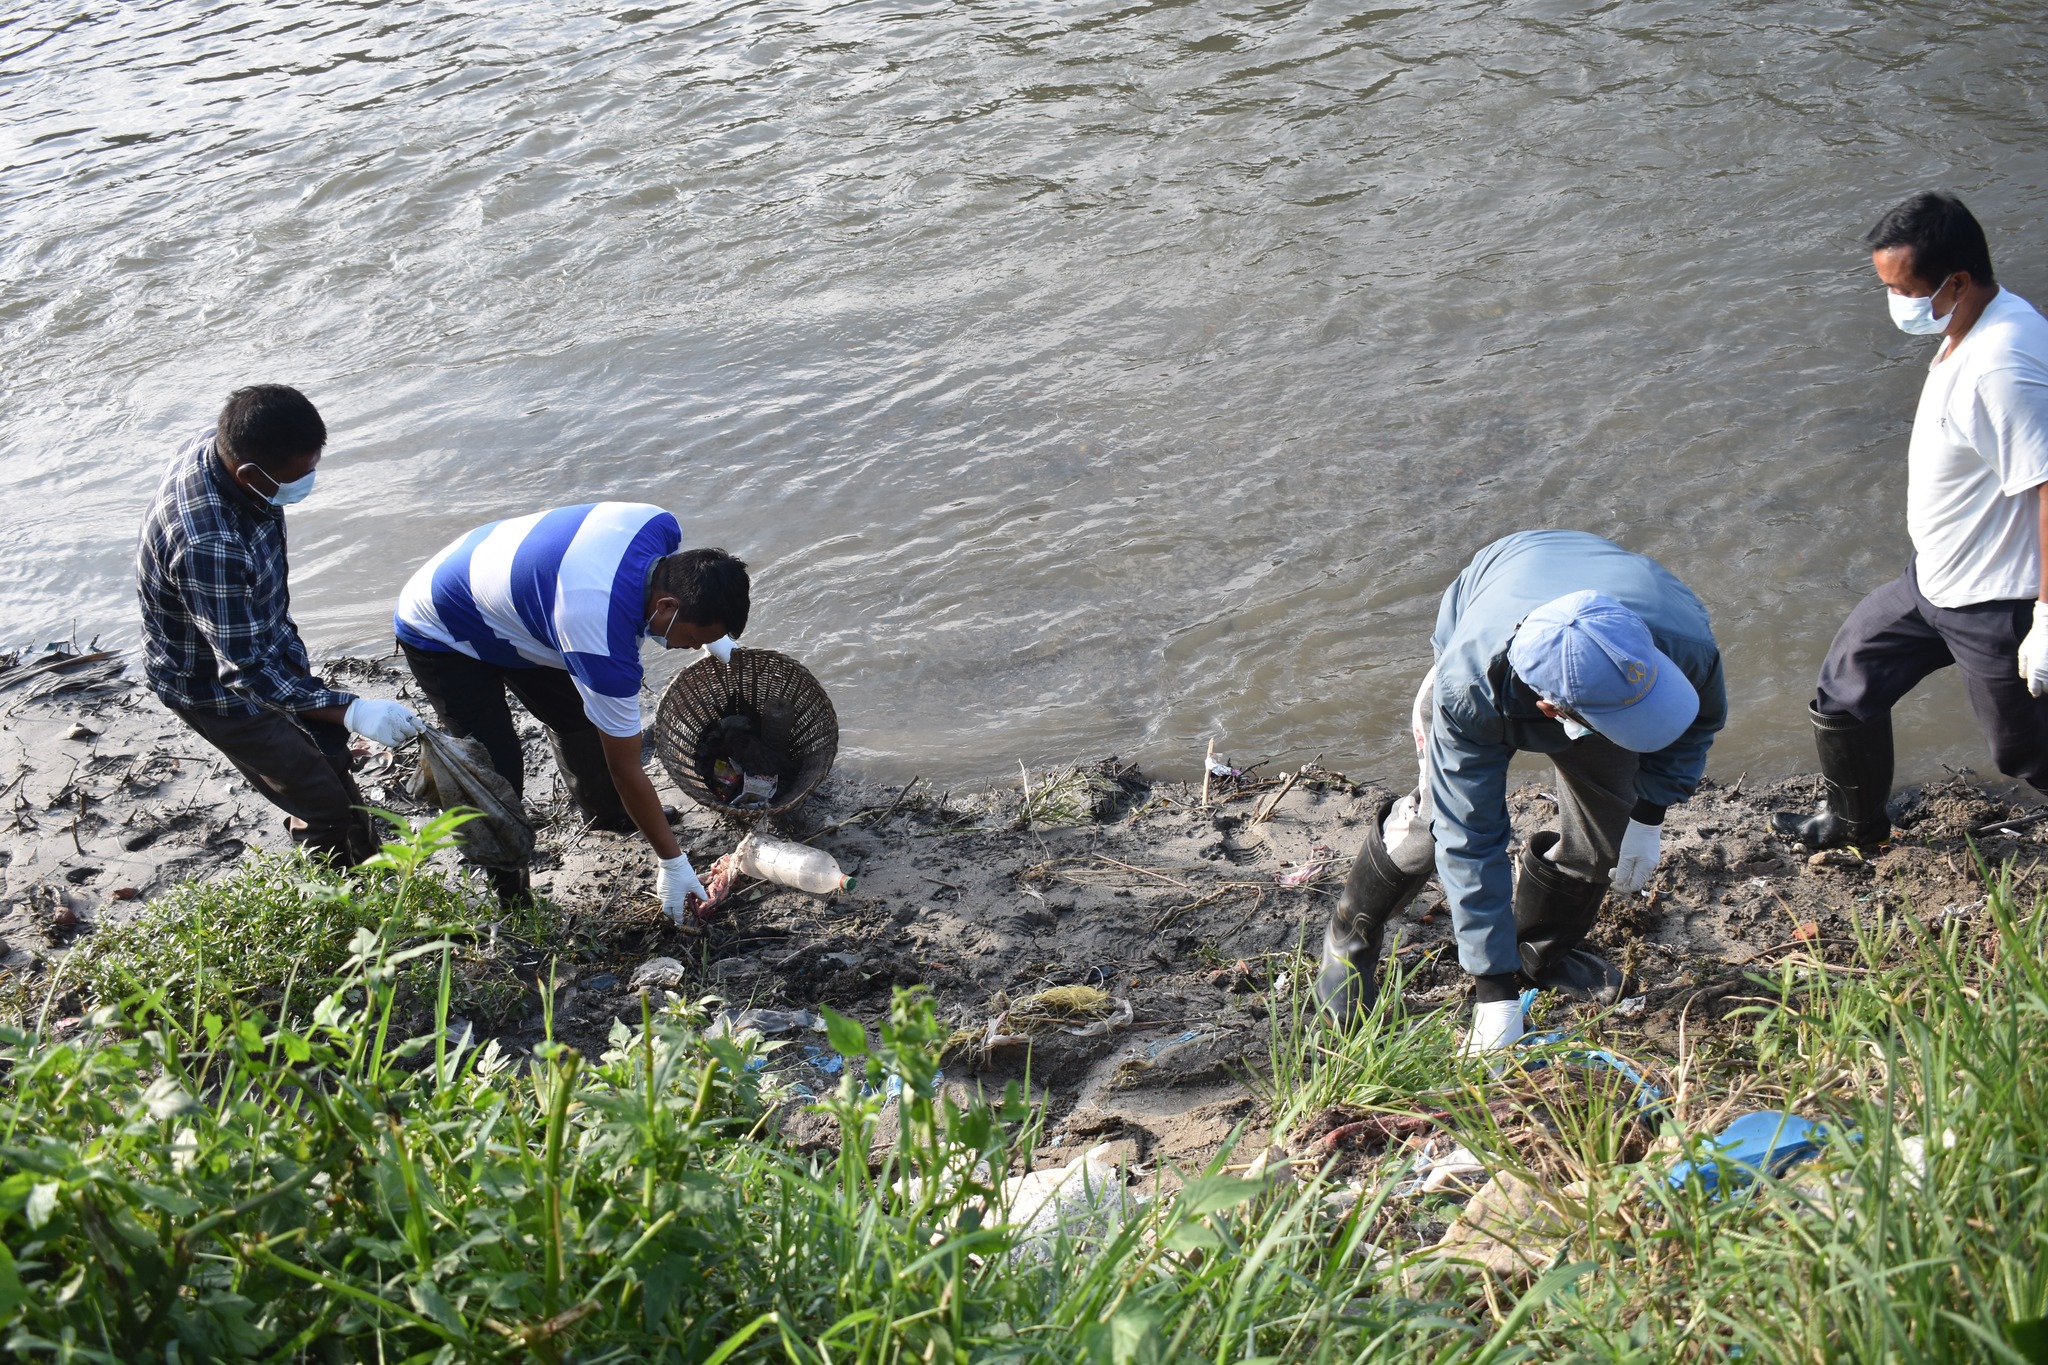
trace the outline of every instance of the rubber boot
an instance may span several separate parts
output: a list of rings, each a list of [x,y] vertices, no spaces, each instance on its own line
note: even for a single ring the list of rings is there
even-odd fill
[[[1770,820],[1774,834],[1815,850],[1851,846],[1873,851],[1890,837],[1890,823],[1886,808],[1894,769],[1893,734],[1889,710],[1867,721],[1822,713],[1809,705],[1825,793],[1819,808],[1811,817],[1792,812],[1774,812]]]
[[[1431,872],[1405,873],[1394,863],[1384,841],[1383,824],[1395,801],[1384,801],[1370,822],[1326,931],[1315,993],[1338,1027],[1348,1028],[1371,1011],[1378,995],[1377,967],[1387,921],[1419,893]]]
[[[530,881],[530,870],[524,866],[514,868],[490,867],[485,869],[490,884],[502,910],[512,911],[531,898]]]
[[[1599,956],[1578,946],[1592,927],[1607,890],[1607,882],[1591,883],[1569,875],[1545,856],[1561,836],[1552,830],[1534,835],[1523,849],[1512,900],[1522,974],[1537,988],[1557,990],[1573,998],[1608,1005],[1621,998],[1627,982],[1625,976]]]

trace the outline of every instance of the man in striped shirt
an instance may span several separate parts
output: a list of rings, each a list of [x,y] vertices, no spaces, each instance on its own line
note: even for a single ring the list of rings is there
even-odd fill
[[[291,617],[284,508],[309,494],[326,440],[325,424],[309,400],[287,385],[256,385],[232,394],[214,427],[188,440],[166,469],[144,523],[137,554],[147,682],[169,709],[229,758],[262,795],[286,812],[294,843],[348,866],[360,861],[376,844],[350,771],[349,733],[392,747],[417,735],[422,724],[408,706],[327,687],[310,669],[307,652]]]
[[[393,622],[398,641],[428,701],[450,734],[478,739],[515,792],[523,790],[523,760],[507,697],[508,690],[548,729],[557,763],[579,811],[601,829],[641,832],[656,854],[662,907],[680,921],[688,896],[706,894],[666,819],[642,760],[640,640],[645,636],[668,648],[706,648],[724,659],[748,622],[751,586],[745,564],[720,549],[684,549],[677,518],[653,505],[602,501],[489,523],[457,539],[421,566],[402,591]],[[499,893],[516,890],[516,875]]]

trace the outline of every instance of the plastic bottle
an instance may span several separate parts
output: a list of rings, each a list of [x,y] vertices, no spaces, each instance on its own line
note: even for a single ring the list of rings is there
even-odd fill
[[[852,889],[855,878],[844,875],[833,857],[822,850],[798,843],[771,838],[758,834],[749,834],[741,842],[736,852],[738,867],[743,874],[820,895]]]

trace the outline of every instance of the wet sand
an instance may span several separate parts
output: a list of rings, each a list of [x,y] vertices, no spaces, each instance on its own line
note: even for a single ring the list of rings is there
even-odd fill
[[[1131,759],[1087,763],[1064,787],[1076,824],[1020,824],[1026,793],[1016,775],[957,789],[875,783],[842,768],[793,815],[787,831],[831,852],[858,885],[828,899],[743,880],[701,931],[677,931],[656,907],[651,858],[641,840],[582,829],[558,787],[538,723],[526,721],[529,803],[541,825],[533,887],[561,910],[571,951],[554,963],[556,1036],[599,1050],[614,1020],[641,1017],[634,979],[654,958],[672,958],[677,971],[652,970],[663,989],[720,996],[730,1007],[800,1010],[823,1004],[872,1022],[898,985],[928,985],[956,1033],[945,1063],[948,1083],[971,1087],[1025,1078],[1048,1109],[1047,1161],[1111,1140],[1135,1163],[1200,1163],[1240,1123],[1255,1136],[1267,1118],[1257,1079],[1266,1069],[1272,1013],[1306,986],[1296,950],[1315,947],[1361,827],[1388,789],[1361,774],[1263,769],[1213,784],[1206,809],[1198,783],[1155,782]],[[1963,774],[1895,801],[1899,835],[1871,861],[1843,853],[1814,858],[1768,834],[1768,811],[1811,802],[1816,780],[1711,783],[1668,817],[1665,860],[1647,895],[1609,898],[1591,943],[1637,976],[1641,1010],[1609,1023],[1649,1052],[1674,1053],[1681,1028],[1714,1028],[1748,977],[1794,953],[1845,959],[1855,918],[1902,912],[1928,920],[1980,913],[1984,896],[1972,847],[1994,866],[2011,859],[2023,886],[2037,881],[2048,849],[2048,821],[2030,825],[2009,795]],[[40,989],[72,941],[121,919],[171,886],[228,868],[249,849],[287,847],[281,816],[113,660],[23,676],[31,658],[0,674],[0,972]],[[1433,883],[1394,927],[1411,1009],[1461,1008],[1466,987]],[[739,831],[677,791],[655,763],[656,782],[700,871],[735,845]],[[405,792],[413,756],[364,747],[359,778],[367,800],[409,816],[425,813]],[[823,1035],[796,1028],[782,1054],[790,1079],[817,1089],[835,1084]],[[332,660],[325,676],[412,701],[409,678],[382,661]],[[1516,830],[1526,838],[1556,809],[1539,782],[1512,793]],[[1077,984],[1108,998],[1062,1018],[1035,995]],[[515,1050],[540,1040],[539,1000],[501,1038]],[[786,1128],[797,1140],[830,1140],[794,1105]],[[1032,773],[1042,810],[1047,774]]]

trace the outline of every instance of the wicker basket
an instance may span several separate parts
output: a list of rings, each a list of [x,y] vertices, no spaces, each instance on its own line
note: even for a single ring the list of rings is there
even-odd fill
[[[749,825],[793,810],[829,772],[837,754],[838,724],[835,709],[819,681],[797,661],[775,651],[734,647],[729,665],[708,657],[677,675],[665,690],[657,710],[652,737],[663,763],[676,784],[696,801],[739,824]],[[733,808],[715,794],[711,784],[713,764],[722,757],[735,760],[750,774],[773,773],[778,779],[775,794],[766,805]]]

